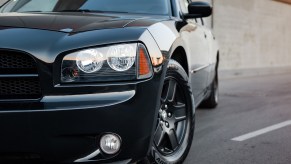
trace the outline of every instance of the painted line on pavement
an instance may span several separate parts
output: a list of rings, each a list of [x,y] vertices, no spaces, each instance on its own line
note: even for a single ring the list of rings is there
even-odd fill
[[[277,124],[261,129],[244,135],[237,137],[236,137],[230,140],[237,141],[243,141],[256,137],[260,135],[262,135],[275,130],[280,129],[284,127],[289,126],[291,125],[291,120],[290,120]]]

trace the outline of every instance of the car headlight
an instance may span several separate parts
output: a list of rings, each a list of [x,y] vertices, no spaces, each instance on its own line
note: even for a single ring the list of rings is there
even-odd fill
[[[64,83],[81,82],[97,82],[120,81],[126,81],[133,80],[150,78],[153,74],[152,67],[147,50],[143,44],[135,43],[130,44],[121,44],[104,47],[96,48],[92,48],[79,51],[66,55],[63,60],[62,65],[62,70],[61,81]]]
[[[85,73],[93,73],[98,71],[102,68],[104,60],[103,54],[94,49],[90,49],[88,50],[82,51],[78,53],[76,59],[76,63],[79,69]]]
[[[133,47],[135,46],[127,45],[119,45],[117,46],[113,46],[109,48],[107,55],[107,62],[108,64],[113,70],[123,72],[121,71],[126,71],[128,70],[134,65],[136,57],[136,48]]]

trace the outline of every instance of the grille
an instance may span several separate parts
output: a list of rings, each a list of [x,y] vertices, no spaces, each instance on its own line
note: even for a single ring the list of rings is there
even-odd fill
[[[39,81],[36,64],[33,58],[32,58],[26,54],[14,52],[0,51],[0,100],[27,99],[37,99],[41,97],[41,91]]]
[[[35,62],[32,58],[25,54],[22,54],[14,52],[0,52],[0,74],[28,74],[37,73],[36,63]]]
[[[28,98],[31,99],[35,99],[40,97],[40,88],[38,80],[38,78],[24,78],[26,79],[20,78],[14,78],[10,79],[0,79],[0,99],[24,99]]]

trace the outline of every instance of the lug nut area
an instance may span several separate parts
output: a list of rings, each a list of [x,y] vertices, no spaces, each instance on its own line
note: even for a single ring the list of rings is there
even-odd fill
[[[166,128],[170,128],[170,123],[169,123],[172,116],[173,116],[172,113],[168,112],[167,113],[168,105],[166,104],[164,105],[162,105],[162,107],[159,111],[160,120],[160,124],[161,126]]]
[[[169,123],[167,122],[165,122],[165,125],[168,129],[169,127]]]

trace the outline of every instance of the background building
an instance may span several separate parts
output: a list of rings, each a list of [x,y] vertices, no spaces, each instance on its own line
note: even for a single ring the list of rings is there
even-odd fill
[[[261,68],[271,67],[271,68],[291,66],[291,29],[290,31],[291,23],[290,19],[291,17],[291,5],[277,1],[267,0],[214,0],[214,31],[219,41],[221,49],[221,70],[238,69]],[[281,0],[287,2],[291,2],[291,0]]]
[[[0,0],[0,4],[1,6],[4,2],[5,1],[7,0]]]

